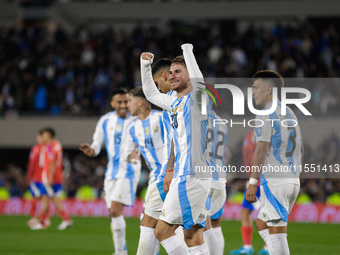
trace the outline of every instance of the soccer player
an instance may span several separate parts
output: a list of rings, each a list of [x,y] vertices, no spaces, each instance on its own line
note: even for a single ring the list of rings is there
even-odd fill
[[[29,159],[27,175],[27,182],[29,186],[29,190],[32,196],[30,213],[31,219],[26,223],[30,227],[37,226],[34,228],[42,228],[42,225],[40,224],[36,214],[36,205],[39,200],[41,193],[38,188],[42,182],[42,173],[44,166],[43,162],[45,157],[44,151],[42,151],[43,143],[41,133],[43,132],[39,131],[36,137],[37,144],[32,147],[29,155]]]
[[[143,215],[141,220],[139,244],[137,254],[140,255],[157,254],[159,250],[159,243],[154,234],[154,230],[161,211],[163,203],[156,185],[156,181],[161,170],[163,157],[163,148],[164,132],[162,120],[162,112],[151,109],[151,104],[146,100],[141,86],[133,89],[129,92],[129,109],[132,116],[138,116],[138,119],[131,123],[128,128],[129,134],[128,139],[136,144],[140,150],[150,170],[148,186],[145,198]],[[132,163],[135,161],[139,160],[138,150],[128,156],[128,161]]]
[[[98,155],[104,142],[105,142],[108,159],[104,183],[105,198],[111,220],[111,228],[113,237],[113,241],[115,249],[115,255],[122,255],[127,254],[126,240],[125,236],[126,230],[126,224],[123,215],[124,206],[134,206],[135,194],[140,174],[141,165],[139,160],[134,164],[127,162],[128,155],[135,151],[135,144],[128,144],[127,141],[128,132],[127,127],[137,117],[132,117],[128,111],[128,94],[126,89],[118,89],[112,95],[111,106],[116,110],[103,115],[100,119],[97,124],[95,132],[93,136],[93,143],[90,145],[85,143],[80,145],[80,150],[84,152],[87,156],[93,157]],[[124,151],[122,145],[126,148]]]
[[[223,172],[218,173],[218,167],[222,168],[225,164],[225,159],[226,153],[229,157],[231,156],[226,145],[228,134],[228,127],[224,124],[214,125],[213,120],[219,118],[211,108],[209,114],[209,123],[207,133],[207,137],[206,148],[209,154],[210,166],[215,167],[215,171],[212,172],[212,178],[210,181],[210,189],[209,194],[211,201],[210,215],[211,221],[211,228],[206,227],[204,233],[204,238],[208,245],[210,255],[217,254],[223,255],[225,242],[221,226],[221,217],[223,214],[227,195],[226,192],[226,176]],[[209,222],[207,221],[207,226]]]
[[[156,225],[155,234],[158,239],[169,254],[187,254],[187,250],[185,246],[175,234],[175,230],[181,223],[184,227],[184,235],[185,241],[191,254],[209,254],[208,249],[203,239],[203,230],[205,223],[207,213],[205,205],[209,190],[209,180],[200,178],[193,169],[194,164],[205,166],[206,162],[202,157],[201,144],[201,139],[191,139],[190,135],[200,137],[202,125],[207,126],[197,107],[191,108],[191,103],[195,104],[194,100],[191,96],[192,87],[190,81],[190,77],[203,78],[192,53],[192,45],[182,45],[187,62],[180,56],[173,59],[169,74],[172,89],[177,92],[177,99],[172,102],[162,93],[158,98],[157,94],[151,95],[157,97],[160,104],[164,106],[163,109],[171,110],[171,123],[175,148],[175,159],[169,159],[174,161],[175,165],[174,170],[174,177],[171,182],[170,187],[164,202],[160,219]],[[142,64],[146,66],[151,64],[152,56],[149,55]],[[142,78],[143,86],[149,82],[142,69]],[[192,153],[191,150],[197,150],[201,155]],[[197,68],[199,73],[188,73],[193,70],[197,72]],[[198,114],[193,117],[194,111],[196,110]],[[196,133],[190,133],[192,127]],[[195,142],[198,144],[191,144]]]
[[[65,211],[61,202],[60,197],[62,191],[63,175],[63,153],[62,146],[59,141],[55,139],[55,129],[47,127],[42,130],[42,136],[43,142],[47,148],[46,167],[46,173],[43,174],[43,179],[47,180],[48,186],[54,191],[49,196],[55,205],[59,215],[62,219],[61,223],[58,227],[59,230],[64,230],[72,226],[73,222]],[[41,219],[40,219],[44,227],[48,227],[49,225],[48,205],[49,201],[45,196],[42,201]]]
[[[254,252],[252,244],[252,239],[253,225],[251,217],[251,214],[254,209],[259,209],[260,204],[259,200],[260,196],[260,187],[258,182],[256,196],[258,201],[255,203],[249,203],[246,199],[245,195],[242,203],[241,216],[241,233],[243,242],[243,246],[236,250],[230,252],[230,254],[253,254]],[[243,160],[244,166],[249,166],[250,168],[253,164],[253,158],[256,145],[256,140],[255,135],[252,129],[246,136],[243,142],[242,149]],[[269,254],[269,252],[266,245],[264,247],[258,254]],[[247,188],[244,193],[246,195]]]
[[[162,108],[162,104],[157,101],[157,95],[161,93],[154,91],[157,85],[159,92],[166,94],[169,99],[173,102],[177,97],[177,91],[172,90],[170,81],[169,76],[169,71],[171,64],[171,60],[166,58],[161,58],[155,62],[152,66],[152,79],[149,79],[149,81],[154,81],[154,84],[148,84],[143,85],[143,89],[148,93],[148,100]],[[163,121],[164,136],[163,159],[162,168],[156,183],[160,193],[163,202],[164,201],[174,174],[174,165],[168,164],[168,162],[171,153],[172,155],[174,150],[170,151],[171,146],[171,142],[173,142],[170,119],[171,117],[171,112],[167,110],[163,109],[162,117]],[[143,74],[144,78],[151,77],[150,65],[143,66],[143,59],[141,56],[141,67]],[[175,231],[176,235],[182,240],[184,245],[183,227],[179,226]],[[143,53],[142,56],[150,55],[151,58],[152,54],[150,53]],[[150,89],[144,89],[146,88],[152,88]],[[153,93],[152,91],[157,92]]]
[[[157,185],[161,194],[163,194],[162,198],[164,201],[165,195],[168,191],[173,175],[174,167],[169,164],[168,161],[170,153],[170,142],[172,135],[170,122],[171,114],[168,110],[167,105],[163,103],[168,100],[173,101],[177,96],[177,92],[172,90],[169,75],[169,69],[171,65],[171,61],[167,59],[160,59],[152,66],[152,74],[155,84],[152,84],[152,81],[150,73],[150,64],[148,65],[147,61],[143,60],[147,55],[152,62],[153,55],[150,53],[143,53],[141,57],[141,70],[142,74],[143,88],[148,100],[166,110],[163,110],[163,119],[165,134],[164,159],[165,165],[163,163],[162,171],[159,175]],[[225,185],[226,179],[214,179],[211,183],[224,182],[222,190],[220,184],[218,189],[213,189],[218,192],[212,191],[212,211],[215,213],[213,222],[210,222],[210,216],[207,217],[207,223],[204,232],[204,239],[207,244],[211,254],[219,254],[223,252],[224,246],[224,240],[222,231],[220,227],[220,222],[219,218],[223,213],[223,208],[226,196]],[[220,151],[225,149],[218,146],[219,143],[210,143],[209,148],[210,154],[215,154],[217,145],[219,148],[219,154],[224,156],[224,152]],[[183,235],[183,229],[181,225],[175,232],[180,239]],[[225,132],[224,126],[223,129],[217,132]],[[155,89],[155,85],[158,86],[159,91]],[[220,196],[221,191],[225,196]],[[167,93],[163,95],[158,92]],[[218,127],[213,129],[217,131]],[[214,135],[219,138],[219,135]],[[218,211],[220,215],[216,214]]]
[[[267,245],[271,255],[285,255],[290,254],[287,238],[287,228],[288,216],[298,195],[300,187],[299,172],[297,168],[302,165],[303,149],[302,140],[300,130],[297,119],[292,110],[287,106],[285,115],[281,115],[281,102],[273,96],[274,89],[280,89],[284,85],[282,77],[277,72],[269,70],[259,71],[253,76],[254,80],[252,88],[252,92],[256,107],[267,110],[277,107],[274,112],[268,115],[258,115],[257,118],[259,127],[254,128],[256,139],[256,146],[254,154],[253,165],[258,167],[259,171],[252,171],[246,196],[247,201],[252,203],[257,201],[256,195],[258,179],[261,178],[261,192],[260,199],[261,205],[256,224],[259,233]],[[286,126],[281,124],[282,120],[286,120]],[[277,169],[273,172],[269,169]],[[267,171],[262,171],[264,167]]]

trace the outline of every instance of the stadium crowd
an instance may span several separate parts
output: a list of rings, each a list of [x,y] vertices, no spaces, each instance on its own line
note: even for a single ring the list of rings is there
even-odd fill
[[[109,110],[108,99],[114,89],[122,86],[130,88],[140,85],[139,55],[143,51],[154,52],[156,58],[177,56],[180,52],[175,45],[180,45],[184,42],[196,42],[195,54],[205,77],[251,77],[257,70],[266,69],[276,70],[285,77],[340,77],[340,39],[338,23],[318,21],[317,25],[312,22],[292,22],[288,24],[277,24],[269,28],[251,26],[239,32],[235,23],[220,21],[195,23],[187,23],[169,22],[167,29],[137,26],[130,32],[110,29],[100,32],[93,32],[85,26],[78,27],[73,34],[68,34],[61,28],[51,31],[38,25],[19,29],[4,27],[0,28],[0,111],[0,115],[16,112],[23,114],[33,113],[58,115],[63,114],[80,115],[99,114]],[[313,94],[308,106],[314,115],[335,114],[340,106],[340,86],[336,84],[325,86],[321,84],[306,85]]]

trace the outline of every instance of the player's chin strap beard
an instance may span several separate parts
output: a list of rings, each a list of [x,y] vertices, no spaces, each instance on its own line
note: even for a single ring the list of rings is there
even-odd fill
[[[188,88],[188,84],[184,85],[186,86],[180,87],[177,89],[174,90],[178,93],[179,93],[183,91]]]

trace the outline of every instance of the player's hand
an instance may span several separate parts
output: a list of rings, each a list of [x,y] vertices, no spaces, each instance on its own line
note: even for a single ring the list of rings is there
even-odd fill
[[[83,143],[83,144],[80,145],[79,149],[86,155],[91,157],[94,156],[95,152],[93,148],[90,148],[92,147],[88,144]]]
[[[189,43],[184,43],[186,44],[182,44],[181,47],[182,50],[193,50],[193,45]]]
[[[154,54],[153,54],[149,52],[143,52],[141,55],[142,59],[147,60],[152,60],[154,58]]]
[[[255,185],[249,184],[248,188],[247,189],[246,195],[246,199],[248,202],[253,203],[257,201],[256,195],[257,189],[257,185]]]
[[[138,153],[139,153],[137,149],[136,151],[135,151],[132,153],[128,155],[128,162],[135,164],[139,163],[138,162],[139,159],[140,161],[140,157]]]
[[[166,172],[164,178],[163,182],[163,186],[165,193],[168,193],[171,182],[173,178],[174,173],[173,171],[171,172]]]

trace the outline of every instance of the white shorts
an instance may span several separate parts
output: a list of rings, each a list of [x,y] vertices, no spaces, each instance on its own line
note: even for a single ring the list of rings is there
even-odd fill
[[[165,199],[159,219],[164,221],[170,224],[182,225],[187,231],[194,225],[198,224],[202,227],[205,227],[206,221],[207,212],[206,203],[209,191],[210,184],[208,179],[189,178],[191,176],[180,176],[172,180],[169,190]]]
[[[146,192],[144,204],[144,213],[151,217],[152,217],[158,220],[158,219],[160,215],[163,204],[160,194],[157,187],[156,182],[151,182],[153,183],[149,184]]]
[[[288,183],[279,185],[272,185],[268,183],[260,186],[261,192],[260,198],[261,206],[258,216],[259,219],[267,223],[268,226],[287,226],[288,216],[292,208],[299,193],[300,188],[301,187],[297,184]]]
[[[211,199],[211,206],[210,210],[211,220],[215,220],[219,218],[223,215],[224,211],[224,207],[226,200],[227,195],[226,190],[227,189],[221,190],[223,189],[217,189],[211,188],[209,192],[209,195]]]
[[[127,206],[132,206],[134,205],[135,197],[136,190],[138,182],[136,179],[120,178],[112,180],[105,180],[104,183],[105,200],[108,208],[112,207],[111,206],[111,202],[114,201],[121,203]]]

